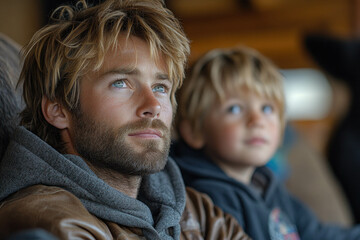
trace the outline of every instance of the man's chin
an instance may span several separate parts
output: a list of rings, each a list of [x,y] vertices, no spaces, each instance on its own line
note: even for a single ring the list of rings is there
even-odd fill
[[[137,174],[135,175],[143,177],[146,176],[160,172],[163,170],[164,170],[166,164],[163,165],[163,166],[156,168],[148,169],[141,171],[137,172]]]
[[[165,168],[167,161],[167,159],[162,159],[155,162],[150,162],[146,160],[148,159],[144,159],[144,163],[140,166],[133,166],[132,168],[128,168],[127,170],[123,172],[123,174],[127,174],[135,176],[144,176],[156,173],[161,171]],[[122,167],[121,169],[120,167],[120,171],[123,171]]]
[[[74,145],[77,152],[83,157],[96,167],[107,169],[127,175],[146,175],[163,170],[166,164],[170,145],[170,134],[167,128],[159,121],[155,121],[149,122],[144,120],[124,126],[115,130],[104,124],[98,123],[94,121],[89,121],[86,116],[80,116],[74,127],[78,129],[75,135]],[[163,138],[154,137],[154,138],[130,136],[129,133],[137,132],[141,130],[149,128],[159,129],[163,134]]]

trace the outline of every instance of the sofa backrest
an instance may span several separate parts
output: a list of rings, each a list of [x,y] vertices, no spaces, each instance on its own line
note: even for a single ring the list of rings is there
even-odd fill
[[[20,46],[4,34],[0,33],[0,160],[2,157],[5,149],[7,145],[9,140],[9,136],[14,128],[18,122],[18,114],[22,108],[23,102],[21,97],[22,91],[21,86],[16,90],[16,85],[18,80],[21,69]]]

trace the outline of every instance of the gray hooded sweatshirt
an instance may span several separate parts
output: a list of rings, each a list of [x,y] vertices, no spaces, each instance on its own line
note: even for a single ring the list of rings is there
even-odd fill
[[[79,198],[89,212],[98,217],[124,226],[140,228],[147,239],[178,239],[181,231],[179,222],[185,206],[186,197],[185,189],[180,172],[173,160],[169,159],[167,165],[163,171],[144,177],[142,181],[137,199],[132,198],[116,190],[95,175],[82,158],[74,155],[62,155],[34,134],[23,127],[18,127],[14,132],[4,156],[0,163],[0,201],[23,188],[39,184],[60,187],[72,193]]]

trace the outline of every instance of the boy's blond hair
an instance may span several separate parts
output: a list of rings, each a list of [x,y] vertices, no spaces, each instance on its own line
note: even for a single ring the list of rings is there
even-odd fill
[[[211,109],[217,101],[224,101],[227,93],[236,91],[242,88],[246,89],[273,100],[279,109],[279,116],[283,128],[285,124],[285,104],[283,88],[283,77],[273,63],[268,59],[256,51],[247,47],[242,46],[238,47],[225,49],[215,49],[207,53],[198,60],[194,64],[189,75],[178,94],[178,109],[176,121],[177,134],[181,137],[179,126],[182,121],[187,121],[193,136],[198,137],[202,136],[204,122]]]
[[[162,0],[108,0],[103,3],[93,7],[87,6],[85,0],[80,0],[75,7],[63,6],[55,10],[51,17],[52,22],[38,31],[23,50],[25,59],[19,82],[23,82],[23,94],[26,105],[25,109],[21,114],[21,124],[60,151],[62,147],[62,142],[58,130],[47,122],[42,114],[41,103],[44,96],[52,101],[57,101],[70,111],[77,109],[79,98],[79,81],[87,72],[99,69],[103,62],[106,51],[116,49],[118,38],[120,33],[141,38],[149,44],[151,53],[155,60],[161,53],[164,57],[170,78],[174,84],[171,94],[171,100],[174,108],[176,107],[175,92],[182,83],[184,75],[184,66],[190,51],[188,41],[181,26],[171,11],[166,8]]]

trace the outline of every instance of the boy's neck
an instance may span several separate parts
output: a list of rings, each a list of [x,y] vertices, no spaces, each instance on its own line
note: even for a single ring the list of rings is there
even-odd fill
[[[216,161],[216,163],[226,174],[232,178],[236,179],[236,180],[245,184],[250,184],[252,177],[253,174],[255,170],[255,167],[251,166],[245,166],[247,167],[241,166],[230,166],[225,164],[220,161]]]

